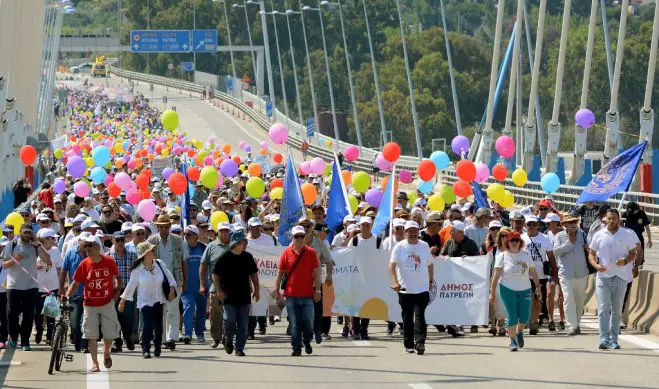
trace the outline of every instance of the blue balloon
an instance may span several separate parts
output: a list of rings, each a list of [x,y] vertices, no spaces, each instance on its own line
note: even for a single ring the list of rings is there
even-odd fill
[[[104,182],[107,176],[107,173],[104,168],[100,167],[96,167],[92,169],[90,173],[90,177],[95,184],[99,184]]]
[[[554,173],[547,173],[542,177],[541,182],[541,186],[542,190],[550,194],[555,192],[559,189],[560,185],[560,180],[558,176]]]
[[[434,151],[430,156],[430,160],[433,162],[437,169],[443,169],[447,168],[450,164],[450,160],[448,154],[442,151]]]
[[[429,194],[432,190],[434,185],[433,181],[429,181],[425,182],[419,179],[418,182],[418,190],[422,192],[424,194]]]
[[[108,147],[104,146],[96,146],[92,151],[92,159],[95,166],[105,166],[110,162],[111,158],[110,151]]]

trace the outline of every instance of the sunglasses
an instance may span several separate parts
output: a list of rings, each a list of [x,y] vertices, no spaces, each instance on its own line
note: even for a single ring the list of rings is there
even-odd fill
[[[37,222],[40,224],[50,224],[50,221],[42,221],[44,220]]]
[[[264,231],[268,232],[272,232],[274,231],[274,227],[266,227],[265,226]]]
[[[517,238],[510,240],[509,243],[521,243],[521,240],[519,239],[515,239]]]
[[[190,233],[186,233],[185,236],[188,237],[196,236],[196,234]]]
[[[546,207],[539,207],[539,209],[538,207],[539,211],[547,211],[550,209]]]
[[[304,239],[305,237],[305,235],[298,235],[294,236],[295,241],[296,240],[300,239]]]
[[[123,243],[125,242],[125,238],[116,238],[114,239],[115,243]]]
[[[170,219],[175,220],[180,220],[180,217],[178,216],[170,216]]]
[[[143,236],[146,234],[143,232],[136,232],[135,235],[138,236]]]

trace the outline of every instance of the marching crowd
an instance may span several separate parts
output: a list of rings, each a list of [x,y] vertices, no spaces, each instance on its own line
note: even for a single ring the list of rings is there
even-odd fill
[[[210,190],[197,181],[189,205],[169,188],[167,180],[153,173],[146,188],[157,209],[151,221],[144,220],[125,191],[114,196],[104,182],[92,182],[89,196],[79,197],[73,187],[81,179],[73,177],[60,159],[53,166],[36,195],[16,210],[24,222],[20,225],[2,224],[2,264],[0,298],[0,347],[31,349],[31,340],[38,344],[52,342],[54,319],[41,314],[46,296],[54,294],[66,299],[70,312],[72,342],[76,350],[91,353],[94,371],[99,371],[98,340],[104,340],[103,365],[111,368],[111,354],[140,347],[143,358],[160,357],[163,348],[174,350],[178,344],[206,343],[205,330],[209,329],[212,348],[222,345],[227,353],[244,357],[246,342],[264,334],[280,318],[250,316],[250,304],[261,299],[257,265],[250,251],[253,246],[278,246],[281,202],[266,195],[252,199],[245,190],[248,174],[241,173]],[[330,340],[333,318],[323,316],[322,287],[332,285],[332,248],[355,246],[390,254],[388,263],[392,290],[398,294],[403,323],[388,323],[387,333],[401,332],[406,352],[424,354],[427,329],[424,313],[433,281],[433,262],[448,257],[478,256],[491,253],[490,334],[509,337],[511,352],[524,347],[524,330],[535,336],[545,325],[549,332],[564,331],[567,336],[579,335],[588,274],[596,272],[600,349],[617,349],[625,296],[643,260],[644,232],[652,245],[647,215],[631,201],[623,214],[605,205],[587,204],[562,215],[549,198],[512,213],[493,203],[490,209],[468,203],[448,205],[444,211],[429,211],[423,193],[411,202],[404,191],[397,195],[394,218],[383,237],[371,233],[378,209],[368,204],[359,193],[353,193],[361,201],[355,214],[346,216],[338,230],[332,232],[326,223],[327,199],[326,177],[308,176],[320,195],[291,230],[292,243],[283,251],[279,263],[274,297],[286,307],[293,357],[313,353],[312,344]],[[69,112],[79,141],[98,118],[112,119],[138,144],[146,127],[156,134],[156,114],[138,94],[132,106],[112,105],[98,95],[78,91],[70,93]],[[369,340],[369,318],[337,317],[342,337]],[[139,169],[123,163],[111,166],[112,173],[125,172],[133,177],[151,166],[151,160],[144,156]],[[462,326],[446,323],[435,328],[454,336],[466,336]],[[283,169],[263,175],[266,183],[284,176]],[[214,224],[211,216],[221,210],[227,219]],[[116,128],[96,127],[97,131],[110,137]],[[27,195],[23,182],[16,184],[17,195]],[[65,180],[64,190],[55,190],[55,179]],[[555,300],[559,313],[558,321],[554,316]],[[479,326],[470,326],[469,332],[479,332]]]

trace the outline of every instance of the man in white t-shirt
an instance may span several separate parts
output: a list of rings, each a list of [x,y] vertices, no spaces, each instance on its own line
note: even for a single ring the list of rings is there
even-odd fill
[[[542,291],[542,298],[538,299],[533,291],[534,298],[532,304],[531,323],[529,329],[531,335],[537,335],[540,327],[539,320],[540,313],[542,310],[543,318],[549,320],[549,316],[547,308],[547,286],[548,282],[558,283],[557,268],[556,261],[553,252],[553,245],[550,239],[545,235],[539,232],[539,219],[535,216],[529,215],[525,217],[526,233],[522,234],[522,239],[524,244],[524,248],[531,256],[538,275]],[[552,273],[548,275],[544,273],[545,262],[549,264],[551,272]]]
[[[398,293],[398,297],[402,313],[404,337],[404,345],[406,352],[413,353],[416,349],[417,355],[423,355],[425,351],[425,343],[427,331],[425,316],[425,310],[430,300],[429,290],[432,283],[434,273],[430,248],[426,242],[419,240],[419,225],[413,221],[407,221],[404,226],[406,239],[397,243],[392,251],[389,266],[389,272],[392,282],[391,288]]]
[[[258,217],[252,217],[247,221],[248,231],[247,239],[248,241],[247,251],[249,251],[251,246],[277,246],[279,245],[275,237],[262,232],[262,227],[263,225],[261,221]],[[265,316],[249,316],[248,331],[248,340],[255,340],[255,331],[258,322],[259,332],[260,336],[266,334],[267,321]]]
[[[346,215],[343,219],[343,227],[344,227],[343,231],[336,234],[333,239],[331,243],[331,248],[333,249],[336,247],[345,247],[348,245],[351,234],[348,230],[350,225],[354,225],[357,221],[354,215]]]
[[[383,241],[382,245],[385,250],[391,251],[397,243],[405,239],[405,232],[404,228],[405,224],[405,220],[400,218],[395,218],[392,223],[393,227],[393,231],[392,231],[390,236],[389,236]]]
[[[373,224],[371,217],[367,216],[364,216],[360,218],[359,224],[361,232],[356,236],[352,238],[348,244],[349,247],[358,247],[368,251],[363,253],[366,255],[371,255],[370,253],[379,251],[381,247],[381,238],[376,236],[371,233],[371,229]],[[370,322],[369,318],[352,317],[351,322],[352,322],[353,338],[355,340],[369,340],[368,330],[368,326]]]
[[[596,291],[598,306],[598,316],[600,343],[598,348],[602,350],[615,349],[620,349],[618,342],[622,309],[627,283],[633,281],[633,264],[636,257],[636,243],[631,234],[620,227],[620,215],[617,209],[609,209],[606,215],[607,227],[595,233],[590,244],[589,262],[597,270]]]

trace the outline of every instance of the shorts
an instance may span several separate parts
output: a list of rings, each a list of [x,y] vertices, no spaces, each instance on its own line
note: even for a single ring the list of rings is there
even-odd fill
[[[544,302],[544,299],[547,293],[547,285],[549,280],[548,278],[546,279],[539,279],[539,281],[541,288],[541,293],[543,297],[541,298]],[[535,298],[535,288],[536,290],[535,284],[532,280],[531,285],[532,297]]]
[[[84,306],[83,321],[82,325],[83,329],[82,339],[98,339],[100,335],[99,330],[99,326],[104,339],[115,339],[120,337],[120,327],[114,302],[111,302],[102,306]]]

